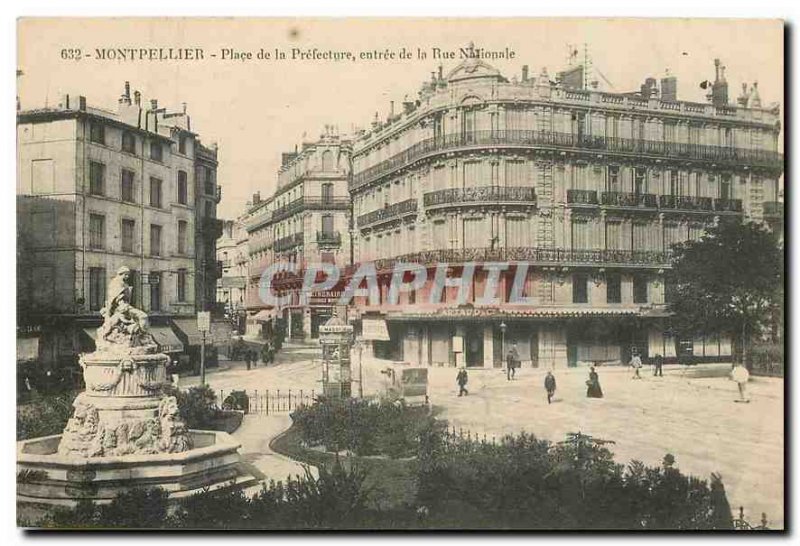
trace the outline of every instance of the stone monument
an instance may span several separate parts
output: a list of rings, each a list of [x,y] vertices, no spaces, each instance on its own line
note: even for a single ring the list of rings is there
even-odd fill
[[[79,498],[107,502],[121,491],[136,487],[162,487],[173,496],[180,497],[212,486],[249,485],[256,480],[241,464],[237,443],[225,432],[189,430],[180,417],[176,397],[164,395],[162,388],[167,384],[166,367],[170,357],[158,351],[158,345],[148,330],[148,316],[131,304],[130,270],[123,266],[109,283],[106,301],[101,313],[103,322],[97,331],[95,352],[80,355],[86,389],[75,398],[73,414],[61,435],[18,441],[18,477],[18,501],[48,504],[74,504]]]

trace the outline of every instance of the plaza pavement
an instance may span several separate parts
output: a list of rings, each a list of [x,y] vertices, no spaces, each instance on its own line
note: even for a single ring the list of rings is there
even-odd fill
[[[737,385],[727,378],[728,364],[691,367],[665,366],[664,378],[654,378],[649,367],[644,367],[641,380],[632,380],[629,368],[617,367],[598,368],[604,399],[588,399],[585,395],[588,369],[583,367],[556,371],[558,386],[554,403],[548,406],[543,386],[545,370],[525,368],[518,370],[517,380],[508,382],[502,369],[469,369],[469,396],[458,398],[454,368],[429,368],[429,395],[438,417],[448,420],[451,425],[488,438],[526,431],[553,442],[563,440],[568,432],[579,432],[615,442],[611,447],[619,463],[637,459],[649,465],[659,465],[665,453],[672,453],[681,471],[706,479],[714,471],[721,475],[733,510],[744,505],[747,520],[757,522],[764,511],[772,528],[783,526],[784,436],[783,379],[754,377],[749,384],[750,404],[737,403]],[[312,346],[288,346],[281,352],[276,364],[247,371],[242,363],[230,363],[228,370],[208,375],[208,383],[216,390],[247,389],[320,390],[319,348]],[[382,391],[387,377],[379,372],[389,363],[365,358],[363,365],[365,395]],[[182,388],[198,382],[195,377],[181,382]],[[353,378],[358,377],[357,360],[353,365]],[[248,416],[244,423],[248,423],[256,416]]]

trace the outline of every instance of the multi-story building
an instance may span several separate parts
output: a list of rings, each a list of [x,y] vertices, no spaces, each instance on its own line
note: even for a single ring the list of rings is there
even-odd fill
[[[216,304],[216,279],[222,275],[216,256],[216,241],[222,234],[222,221],[216,218],[216,207],[221,199],[221,188],[217,183],[217,144],[205,147],[198,139],[196,149],[195,184],[195,214],[197,220],[195,234],[196,242],[195,269],[198,273],[195,278],[198,309],[214,311],[221,314],[221,309]]]
[[[132,271],[134,304],[148,313],[157,339],[167,351],[183,350],[171,327],[171,318],[193,315],[197,309],[197,294],[207,289],[196,281],[198,249],[195,175],[199,142],[186,112],[169,113],[154,100],[145,106],[137,90],[132,99],[127,81],[116,112],[88,106],[84,96],[64,96],[58,107],[19,111],[17,116],[18,152],[17,211],[20,254],[17,294],[19,327],[39,333],[39,360],[47,364],[73,361],[77,352],[86,348],[84,332],[91,336],[99,322],[108,280],[124,265]],[[215,278],[204,279],[214,287]],[[207,210],[214,217],[214,205]]]
[[[249,257],[247,232],[239,220],[224,220],[223,225],[222,236],[216,241],[217,262],[221,265],[221,277],[217,279],[216,296],[217,303],[223,307],[227,315],[235,325],[237,332],[244,333],[245,310],[248,266]]]
[[[524,366],[569,366],[590,362],[627,362],[632,351],[672,359],[691,352],[697,358],[728,358],[732,351],[729,337],[701,336],[678,340],[668,323],[664,277],[672,244],[700,237],[705,229],[724,216],[742,216],[759,221],[775,215],[784,159],[778,148],[781,120],[779,106],[763,107],[755,84],[744,91],[737,105],[729,104],[724,69],[719,63],[708,104],[678,100],[676,78],[648,79],[638,92],[608,93],[586,84],[581,66],[560,73],[553,82],[546,71],[530,77],[527,66],[513,82],[481,59],[467,59],[445,76],[441,70],[422,86],[418,100],[403,103],[403,110],[357,136],[353,144],[351,194],[353,205],[355,262],[374,262],[379,276],[380,306],[357,297],[354,311],[356,324],[366,315],[386,320],[391,340],[374,343],[378,355],[428,365],[499,366],[511,344],[516,344]],[[418,263],[428,268],[428,283],[401,296],[396,306],[386,298],[394,264]],[[431,282],[435,266],[447,263],[453,276],[463,275],[467,262],[478,262],[465,302],[457,300],[458,287],[447,287],[440,298],[431,303]],[[482,299],[490,274],[487,262],[514,262],[500,273],[497,301]],[[519,261],[530,264],[522,273],[524,304],[508,303]]]
[[[283,154],[275,192],[265,201],[256,194],[242,220],[248,233],[250,260],[248,291],[248,329],[250,333],[261,332],[261,323],[270,320],[277,312],[285,319],[291,336],[295,338],[318,337],[318,326],[330,318],[336,297],[332,293],[307,294],[304,302],[301,297],[301,282],[294,276],[281,277],[280,273],[275,280],[275,289],[281,296],[290,296],[290,303],[279,310],[272,309],[259,295],[258,284],[266,268],[277,263],[290,263],[300,271],[309,263],[330,263],[342,267],[351,262],[350,228],[350,200],[348,194],[351,143],[349,139],[342,137],[331,127],[326,127],[325,132],[317,141],[303,143],[301,150]]]

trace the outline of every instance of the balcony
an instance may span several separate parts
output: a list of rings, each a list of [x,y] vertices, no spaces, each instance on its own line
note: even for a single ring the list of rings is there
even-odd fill
[[[406,214],[417,212],[418,205],[416,199],[409,199],[394,204],[385,206],[384,208],[375,210],[358,217],[357,223],[359,227],[363,227],[401,217]]]
[[[317,231],[316,238],[318,245],[333,246],[341,246],[341,233],[337,231]]]
[[[659,195],[659,209],[669,209],[685,211],[698,211],[709,212],[714,210],[713,199],[709,197],[686,196],[666,195]]]
[[[763,203],[763,218],[768,219],[778,220],[783,218],[783,214],[784,208],[783,202],[773,201],[768,201]]]
[[[632,208],[638,208],[657,209],[657,196],[654,194],[638,193],[616,192],[602,192],[601,197],[601,204],[605,206]]]
[[[486,204],[491,203],[522,203],[535,205],[536,201],[535,189],[530,187],[476,186],[478,187],[452,188],[424,193],[424,206],[431,207],[476,203]]]
[[[714,205],[714,210],[717,212],[721,212],[742,213],[743,209],[742,205],[742,201],[740,199],[718,198],[713,199]]]
[[[276,222],[288,217],[302,210],[347,210],[350,205],[349,197],[317,197],[303,196],[281,207],[276,208],[272,213],[270,222]]]
[[[647,156],[685,160],[705,161],[739,166],[748,165],[779,169],[783,167],[783,155],[777,152],[763,150],[651,140],[585,135],[547,131],[523,130],[507,130],[499,131],[483,130],[433,137],[420,141],[405,150],[354,175],[350,186],[351,190],[357,189],[401,168],[405,167],[424,157],[454,150],[485,147],[548,148],[557,151],[584,151],[594,153],[601,152],[640,157]]]
[[[596,190],[581,190],[571,189],[567,191],[567,203],[573,205],[591,205],[595,206],[599,204]]]
[[[204,238],[215,240],[222,236],[223,230],[223,222],[221,219],[205,217],[201,219],[200,228],[201,233]]]
[[[301,232],[275,240],[273,247],[275,252],[282,252],[304,244],[304,234]]]
[[[550,266],[597,266],[662,268],[670,266],[670,256],[668,252],[641,250],[580,250],[557,248],[514,247],[500,248],[483,248],[445,249],[418,252],[380,260],[374,262],[377,271],[389,271],[397,263],[416,263],[429,267],[434,267],[440,263],[455,264],[469,262],[499,262],[522,261],[535,265]]]

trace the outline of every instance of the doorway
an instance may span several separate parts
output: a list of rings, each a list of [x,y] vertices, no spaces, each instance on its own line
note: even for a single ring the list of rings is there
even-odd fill
[[[468,367],[482,367],[484,358],[483,343],[483,333],[480,327],[469,326],[465,330],[464,344],[465,356],[465,362]]]

